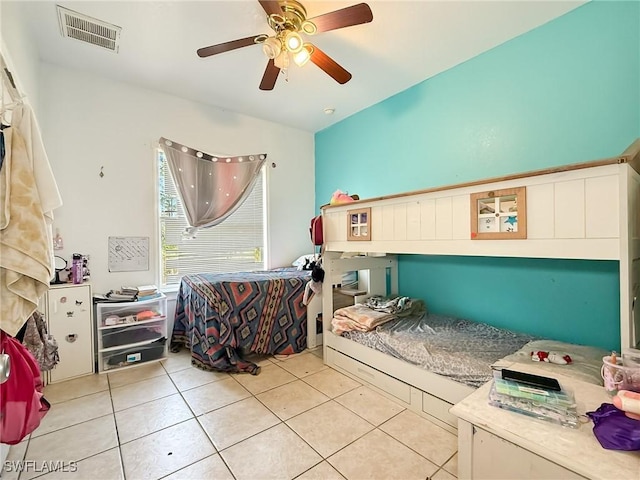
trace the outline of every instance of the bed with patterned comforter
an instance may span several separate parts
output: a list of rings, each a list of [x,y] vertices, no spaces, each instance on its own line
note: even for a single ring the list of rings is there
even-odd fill
[[[266,271],[214,274],[187,275],[182,278],[176,302],[175,318],[171,341],[171,350],[176,351],[183,347],[190,348],[193,364],[203,369],[230,372],[247,372],[257,375],[259,368],[253,363],[242,358],[244,353],[266,354],[291,354],[301,352],[306,348],[307,336],[307,311],[302,302],[305,286],[310,278],[310,272],[287,268]]]

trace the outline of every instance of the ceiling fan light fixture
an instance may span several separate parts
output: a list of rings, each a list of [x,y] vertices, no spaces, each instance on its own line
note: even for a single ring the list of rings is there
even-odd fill
[[[313,48],[309,43],[305,43],[302,49],[298,52],[293,55],[293,59],[296,64],[301,67],[307,63],[310,59]]]
[[[278,56],[274,58],[274,62],[275,66],[279,68],[280,70],[285,71],[288,69],[289,63],[289,55],[287,51],[283,50]]]
[[[286,21],[286,19],[283,15],[279,14],[271,14],[269,17],[269,21],[270,19],[272,23],[276,25],[281,26],[285,25]]]
[[[314,35],[317,31],[317,26],[312,22],[308,20],[305,20],[301,25],[301,30],[306,34],[310,35]]]
[[[281,54],[282,48],[281,41],[274,37],[266,38],[262,44],[263,51],[266,56],[270,59],[275,59]]]
[[[362,3],[323,14],[308,19],[306,9],[299,0],[258,0],[267,17],[267,22],[272,31],[271,35],[260,34],[199,48],[196,52],[200,59],[261,43],[263,52],[269,58],[259,86],[260,90],[273,90],[280,73],[288,74],[288,67],[292,59],[297,64],[301,66],[310,61],[317,66],[339,84],[346,84],[353,76],[333,59],[316,46],[304,42],[302,35],[311,35],[368,23],[374,19],[371,9],[366,3]]]
[[[303,41],[301,37],[296,31],[291,31],[286,34],[285,39],[285,45],[288,51],[293,52],[291,53],[296,53],[300,52],[303,48]]]

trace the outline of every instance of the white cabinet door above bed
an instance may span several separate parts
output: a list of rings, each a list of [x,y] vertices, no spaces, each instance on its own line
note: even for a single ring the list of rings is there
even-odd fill
[[[621,201],[621,194],[626,188],[626,179],[632,169],[626,163],[599,166],[472,185],[430,190],[385,198],[359,201],[357,207],[371,207],[371,241],[355,242],[347,240],[346,216],[355,206],[344,205],[325,208],[323,214],[325,229],[326,249],[332,251],[353,251],[450,255],[501,256],[543,258],[569,258],[616,259],[620,257],[622,226],[621,218],[627,219],[627,203]],[[527,238],[520,240],[474,240],[471,228],[471,196],[477,193],[519,188],[526,187],[526,209]]]

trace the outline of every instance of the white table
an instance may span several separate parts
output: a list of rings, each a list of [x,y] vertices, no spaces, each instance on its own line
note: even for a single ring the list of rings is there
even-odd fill
[[[491,382],[489,382],[451,408],[450,412],[459,418],[458,427],[459,458],[458,475],[460,479],[577,479],[584,478],[595,479],[640,480],[640,452],[625,452],[606,450],[601,446],[592,432],[593,424],[589,421],[577,429],[568,428],[498,408],[487,404]],[[579,414],[595,410],[603,403],[611,403],[611,398],[602,387],[560,375],[554,375],[564,388],[569,388],[574,392]],[[547,373],[538,365],[539,364],[513,364],[512,369],[540,375]]]

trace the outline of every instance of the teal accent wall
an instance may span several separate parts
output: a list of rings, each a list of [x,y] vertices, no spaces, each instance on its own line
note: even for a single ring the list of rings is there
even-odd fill
[[[404,295],[426,299],[429,312],[444,314],[483,321],[499,327],[574,343],[598,346],[608,349],[619,349],[619,287],[616,279],[619,271],[617,262],[603,261],[549,260],[522,258],[501,258],[446,256],[408,256],[403,256],[401,264],[400,292]]]
[[[421,189],[614,156],[624,151],[640,134],[640,2],[594,1],[352,116],[316,134],[316,206],[324,205],[336,189],[358,194],[363,198]],[[553,338],[608,348],[619,348],[618,262],[610,262],[405,256],[400,259],[400,290],[422,298],[440,313],[458,313],[469,318]],[[493,293],[493,301],[480,308],[478,290],[487,285],[509,285],[510,296],[504,300],[504,311],[492,307],[502,295]],[[526,308],[517,307],[533,288],[535,300],[525,302]]]

